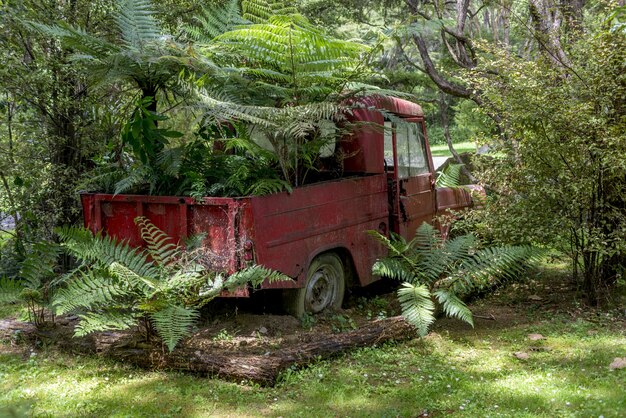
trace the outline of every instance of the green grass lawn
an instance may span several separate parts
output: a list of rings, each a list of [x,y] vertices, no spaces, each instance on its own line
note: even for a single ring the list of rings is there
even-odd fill
[[[359,350],[330,361],[322,361],[303,370],[289,370],[274,389],[171,372],[149,372],[99,358],[74,356],[43,346],[31,351],[19,346],[0,345],[0,407],[20,409],[35,416],[198,417],[210,416],[355,417],[403,417],[455,415],[461,417],[620,417],[626,415],[626,369],[611,371],[609,365],[614,357],[626,357],[626,319],[618,311],[598,312],[584,308],[554,278],[563,278],[564,270],[543,269],[520,285],[512,285],[497,294],[471,305],[478,315],[486,317],[493,314],[495,320],[477,318],[475,329],[451,320],[441,321],[427,338]],[[542,334],[546,339],[530,341],[528,334]],[[515,358],[516,351],[529,354],[526,360]],[[529,299],[528,295],[539,295],[540,301]]]
[[[447,157],[452,156],[448,148],[447,144],[438,144],[436,145],[431,145],[431,152],[433,157]],[[476,147],[475,143],[471,142],[463,142],[461,143],[454,144],[455,149],[458,153],[469,152],[476,152]]]

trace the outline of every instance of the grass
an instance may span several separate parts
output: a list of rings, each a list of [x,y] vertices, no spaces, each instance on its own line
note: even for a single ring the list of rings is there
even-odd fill
[[[8,345],[0,346],[0,406],[22,409],[35,416],[192,417],[215,416],[352,417],[427,416],[492,417],[620,417],[626,413],[625,383],[626,369],[610,371],[608,366],[614,357],[626,357],[625,319],[616,311],[598,312],[585,309],[555,279],[563,278],[564,270],[551,268],[530,277],[521,285],[510,286],[487,299],[472,304],[473,310],[480,315],[494,314],[496,321],[477,319],[474,329],[452,320],[442,320],[428,337],[400,343],[362,349],[330,361],[321,361],[303,370],[290,370],[283,374],[281,382],[274,388],[264,388],[244,382],[237,383],[170,372],[149,372],[94,357],[69,356],[44,346],[25,351]],[[542,334],[546,339],[532,342],[527,336],[532,333]],[[529,353],[527,361],[514,357],[515,352]],[[530,294],[541,296],[541,301],[528,300]]]
[[[447,144],[439,144],[430,146],[431,152],[433,157],[450,157],[451,155]],[[454,144],[455,149],[458,153],[469,152],[476,152],[476,147],[475,143],[471,142],[463,142],[461,143]]]

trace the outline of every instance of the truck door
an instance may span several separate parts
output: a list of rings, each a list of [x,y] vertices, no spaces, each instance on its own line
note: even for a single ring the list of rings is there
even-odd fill
[[[431,222],[436,210],[434,179],[432,172],[432,160],[426,143],[424,122],[420,119],[406,119],[394,118],[394,120],[385,122],[385,160],[390,184],[392,213],[391,223],[394,231],[407,239],[413,238],[416,230],[423,222]]]

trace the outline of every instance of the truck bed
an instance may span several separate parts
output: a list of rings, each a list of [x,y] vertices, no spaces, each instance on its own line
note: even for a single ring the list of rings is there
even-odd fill
[[[245,246],[251,247],[256,262],[294,278],[294,282],[279,282],[262,286],[266,288],[303,287],[308,265],[315,256],[325,251],[333,250],[344,256],[346,264],[351,265],[360,284],[364,285],[372,282],[371,265],[385,251],[366,234],[366,230],[376,230],[388,224],[387,189],[386,175],[355,176],[296,188],[290,193],[285,192],[270,195],[230,198],[204,198],[200,203],[189,197],[94,194],[81,194],[85,226],[95,232],[100,231],[140,247],[143,243],[133,219],[143,215],[179,243],[192,234],[206,233],[202,248],[213,261],[216,269],[232,272],[243,266]]]

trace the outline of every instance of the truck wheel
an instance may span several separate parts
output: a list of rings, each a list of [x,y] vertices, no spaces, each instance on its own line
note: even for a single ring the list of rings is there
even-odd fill
[[[283,296],[284,297],[285,307],[288,313],[298,318],[302,317],[304,313],[315,314],[330,308],[335,309],[339,309],[343,301],[345,289],[345,275],[343,265],[339,257],[332,253],[326,253],[316,257],[311,263],[308,270],[306,282],[304,287],[300,289],[292,289],[286,290]]]

